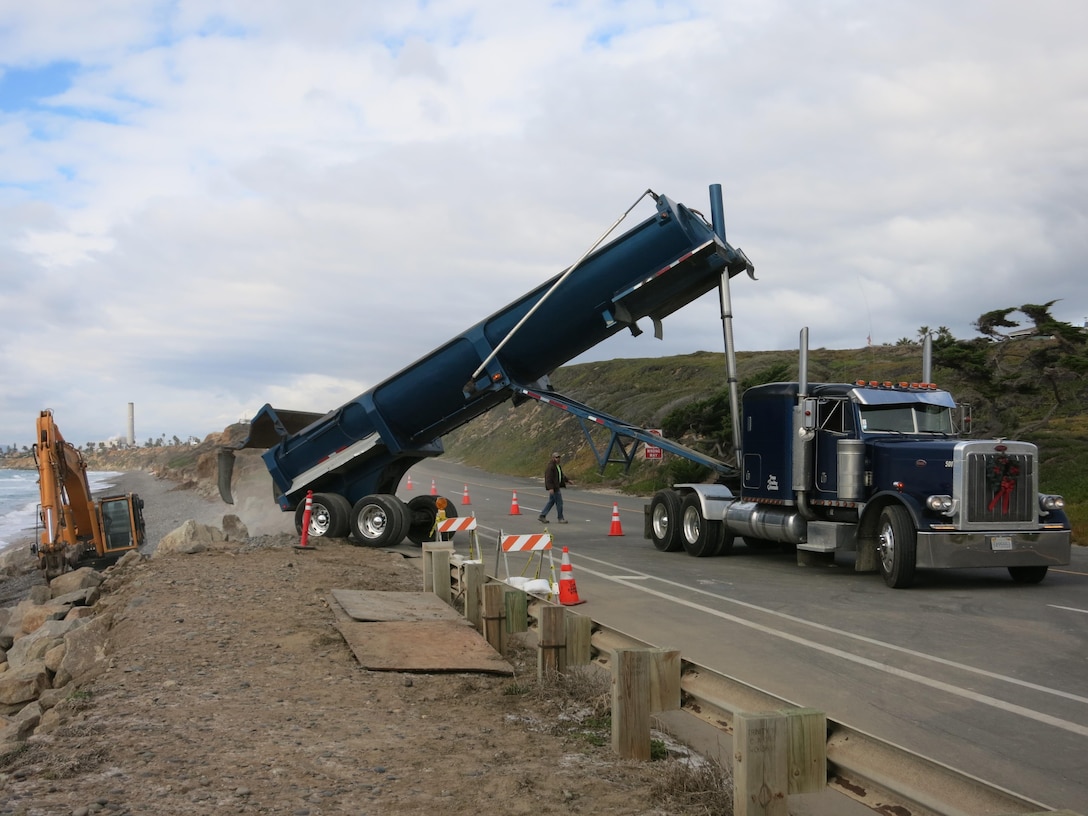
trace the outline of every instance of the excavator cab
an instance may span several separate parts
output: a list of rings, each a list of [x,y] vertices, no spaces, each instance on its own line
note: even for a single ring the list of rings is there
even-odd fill
[[[139,547],[144,542],[145,524],[143,516],[143,502],[137,494],[103,497],[99,502],[103,535],[102,547],[97,554],[102,557],[111,555]]]

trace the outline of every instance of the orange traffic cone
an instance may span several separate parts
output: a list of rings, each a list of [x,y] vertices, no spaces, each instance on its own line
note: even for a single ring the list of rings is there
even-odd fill
[[[301,532],[300,543],[293,546],[297,550],[309,550],[316,549],[308,544],[309,529],[312,513],[313,491],[311,490],[307,492],[305,501]]]
[[[407,480],[405,485],[405,489],[409,491],[413,489],[413,485],[412,480],[410,473],[407,476]]]
[[[467,484],[464,484],[463,495],[461,503],[463,505],[470,505],[471,503],[469,492]]]
[[[608,536],[623,536],[618,507],[618,503],[614,503],[610,529]]]
[[[584,602],[579,596],[573,574],[568,552],[568,548],[564,545],[562,552],[558,597],[560,605],[576,605]]]
[[[516,491],[513,491],[512,497],[512,501],[509,513],[511,515],[521,515]]]
[[[436,484],[434,479],[432,479],[430,493],[430,495],[434,496],[438,494],[437,493]]]

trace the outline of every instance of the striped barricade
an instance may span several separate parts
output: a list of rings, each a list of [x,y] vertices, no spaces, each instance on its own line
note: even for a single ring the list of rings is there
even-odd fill
[[[438,533],[451,533],[476,530],[477,522],[475,515],[469,517],[458,517],[445,519],[438,524]]]
[[[451,539],[453,534],[459,532],[469,532],[469,558],[482,560],[482,552],[479,547],[477,539],[477,518],[473,516],[447,518],[438,522],[436,529],[436,539],[448,540],[444,534],[448,534]]]
[[[503,555],[503,559],[507,577],[505,582],[518,586],[525,584],[525,576],[532,565],[534,558],[539,559],[536,572],[537,580],[543,564],[543,554],[547,551],[552,579],[540,579],[549,586],[555,581],[555,569],[552,551],[552,536],[548,533],[544,533],[517,535],[504,535],[500,530],[499,539],[499,545]],[[529,558],[519,578],[513,581],[507,555],[512,552],[529,553]]]

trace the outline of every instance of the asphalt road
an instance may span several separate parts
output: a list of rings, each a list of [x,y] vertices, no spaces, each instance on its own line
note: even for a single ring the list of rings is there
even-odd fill
[[[1088,548],[1075,547],[1071,566],[1053,569],[1041,584],[1027,587],[1013,583],[1005,570],[922,571],[911,590],[890,590],[876,574],[856,575],[849,560],[841,559],[834,567],[802,568],[792,553],[750,551],[738,543],[732,556],[703,559],[658,551],[642,536],[644,499],[573,488],[564,491],[568,525],[548,524],[557,547],[568,546],[580,597],[586,602],[578,611],[645,642],[681,650],[682,656],[801,706],[817,707],[831,718],[1049,806],[1088,814]],[[495,476],[439,459],[422,463],[412,473],[414,493],[429,492],[432,479],[461,515],[476,514],[488,569],[495,567],[497,534],[541,531],[536,516],[546,497],[541,480]],[[623,536],[610,536],[613,502],[618,505]],[[512,492],[516,490],[521,516],[510,515]]]

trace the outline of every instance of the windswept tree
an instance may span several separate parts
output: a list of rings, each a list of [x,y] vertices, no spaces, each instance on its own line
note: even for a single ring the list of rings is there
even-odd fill
[[[990,403],[995,415],[1001,415],[1002,396],[1009,394],[1040,394],[1049,392],[1053,400],[1046,412],[1028,427],[1042,424],[1071,401],[1081,405],[1088,396],[1084,383],[1088,369],[1088,332],[1056,319],[1049,313],[1056,300],[1041,304],[1028,304],[989,311],[980,316],[973,327],[985,337],[989,349],[975,341],[938,346],[937,363],[960,372]],[[1011,342],[1014,330],[1020,328],[1026,321],[1033,329],[1031,342]],[[1010,426],[996,431],[1018,436],[1028,428]],[[1027,320],[1015,318],[1016,313]]]

